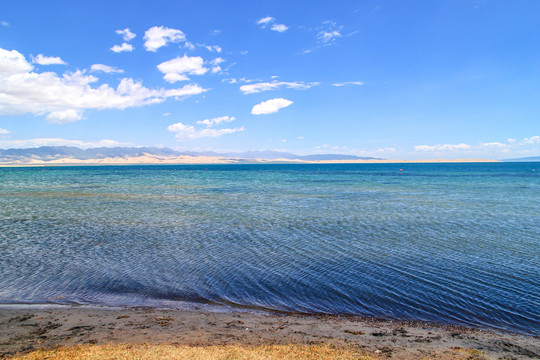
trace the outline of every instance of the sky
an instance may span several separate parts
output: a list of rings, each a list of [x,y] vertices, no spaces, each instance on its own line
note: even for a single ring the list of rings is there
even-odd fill
[[[58,144],[84,148],[104,146],[159,146],[179,150],[227,152],[261,150],[287,151],[301,155],[327,153],[398,159],[513,158],[540,155],[540,1],[428,0],[298,1],[294,0],[224,1],[152,1],[0,0],[0,148],[23,148]]]

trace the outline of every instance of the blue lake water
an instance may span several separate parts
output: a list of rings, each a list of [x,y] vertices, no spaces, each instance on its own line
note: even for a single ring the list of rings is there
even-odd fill
[[[345,314],[454,324],[540,335],[540,163],[488,163],[480,164],[368,164],[293,165],[112,166],[86,167],[0,168],[0,304],[22,303],[173,306],[177,303],[225,305],[248,309],[263,309],[307,313]]]

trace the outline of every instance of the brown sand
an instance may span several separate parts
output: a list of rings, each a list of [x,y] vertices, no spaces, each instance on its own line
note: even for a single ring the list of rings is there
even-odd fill
[[[349,317],[256,314],[241,312],[225,312],[170,310],[147,308],[114,309],[78,307],[44,308],[18,308],[0,307],[0,358],[10,356],[18,352],[28,352],[35,349],[82,344],[163,344],[197,346],[239,345],[244,346],[297,344],[302,345],[322,344],[352,347],[373,354],[378,358],[407,359],[540,359],[540,338],[499,333],[452,326],[440,326],[419,322],[401,322]]]

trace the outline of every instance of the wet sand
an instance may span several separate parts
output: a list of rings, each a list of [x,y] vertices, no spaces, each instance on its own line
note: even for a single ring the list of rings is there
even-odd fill
[[[454,326],[443,326],[419,322],[403,322],[351,317],[287,315],[235,312],[215,312],[203,310],[168,310],[148,308],[132,308],[120,309],[77,307],[39,308],[31,307],[25,308],[0,307],[0,358],[20,352],[26,352],[37,349],[82,344],[164,344],[200,346],[233,344],[237,345],[326,344],[352,346],[374,354],[377,358],[408,359],[428,358],[443,359],[459,358],[484,359],[540,359],[540,337],[505,334]]]

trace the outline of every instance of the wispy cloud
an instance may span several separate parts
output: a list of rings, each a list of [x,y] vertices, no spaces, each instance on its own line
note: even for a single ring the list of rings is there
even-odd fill
[[[259,25],[263,28],[265,28],[269,26],[269,24],[273,23],[275,20],[275,18],[268,16],[269,17],[264,17],[258,20],[257,23]]]
[[[110,48],[110,50],[116,53],[125,52],[132,52],[134,49],[133,45],[126,43],[122,43],[122,45],[114,45],[114,46]]]
[[[357,85],[359,86],[364,85],[363,82],[359,81],[351,81],[349,82],[333,83],[332,85],[336,87],[340,87],[350,85]]]
[[[202,124],[207,126],[208,127],[212,127],[219,124],[231,122],[235,120],[235,117],[227,116],[220,116],[222,117],[217,117],[215,118],[196,121],[197,124]]]
[[[107,139],[93,141],[73,140],[58,138],[36,138],[34,139],[8,140],[0,140],[0,148],[4,149],[15,148],[34,148],[44,146],[74,146],[83,149],[99,147],[107,147],[130,146],[134,145],[130,143],[124,143],[113,140]]]
[[[179,42],[186,41],[186,36],[181,30],[169,28],[161,26],[154,26],[147,30],[144,37],[145,42],[144,45],[147,51],[156,52],[160,48],[167,45],[169,43],[174,43]]]
[[[6,129],[0,128],[0,135],[4,135],[9,134],[12,132]]]
[[[334,44],[337,38],[342,37],[341,30],[344,26],[338,26],[336,22],[330,21],[325,21],[322,25],[321,29],[318,33],[317,36],[318,43],[323,46],[329,46]]]
[[[252,108],[251,114],[258,115],[265,114],[269,114],[277,112],[281,109],[290,106],[294,102],[283,98],[275,98],[267,101],[262,102],[256,105]]]
[[[204,45],[204,46],[208,51],[213,52],[221,53],[222,52],[222,48],[220,46],[216,45],[208,46],[210,45]]]
[[[253,84],[244,85],[240,86],[240,90],[244,95],[262,92],[264,91],[275,90],[281,87],[285,87],[287,88],[304,90],[320,84],[317,82],[306,83],[304,82],[287,82],[273,81],[271,82],[264,82]]]
[[[94,64],[92,65],[91,66],[91,71],[94,72],[114,73],[124,73],[124,70],[114,67],[102,64]]]
[[[433,152],[438,151],[436,152],[445,151],[467,150],[471,150],[472,146],[468,144],[460,143],[462,144],[446,144],[440,145],[442,144],[430,145],[418,145],[413,148],[417,151],[422,151]]]
[[[32,58],[32,62],[41,65],[66,65],[66,62],[59,57],[51,57],[45,56],[42,54],[40,54],[35,57]]]
[[[215,59],[214,59],[209,62],[212,66],[212,68],[211,72],[213,73],[217,73],[221,71],[223,69],[218,65],[224,62],[226,61],[223,58],[219,57]]]
[[[0,24],[5,27],[9,27],[10,26],[9,22],[5,21],[0,21]]]
[[[275,18],[268,16],[269,17],[264,17],[258,20],[257,23],[262,29],[270,28],[270,30],[278,32],[284,32],[288,30],[287,26],[283,24],[277,24]]]

